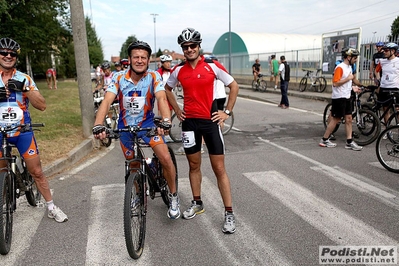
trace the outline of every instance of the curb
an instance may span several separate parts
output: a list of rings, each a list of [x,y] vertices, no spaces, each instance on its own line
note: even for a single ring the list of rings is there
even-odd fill
[[[43,169],[44,175],[47,177],[57,174],[61,172],[67,168],[67,167],[72,165],[87,155],[92,152],[94,146],[93,143],[93,138],[92,136],[84,141],[68,153],[67,157],[61,158],[49,164],[45,167]]]

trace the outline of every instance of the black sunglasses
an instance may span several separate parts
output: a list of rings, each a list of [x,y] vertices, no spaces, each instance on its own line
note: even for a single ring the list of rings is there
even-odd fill
[[[0,51],[0,55],[5,56],[9,55],[14,58],[17,57],[18,54],[14,52],[2,51]]]
[[[198,44],[194,43],[193,44],[187,45],[183,45],[181,46],[183,50],[188,50],[188,48],[194,49],[198,47]]]

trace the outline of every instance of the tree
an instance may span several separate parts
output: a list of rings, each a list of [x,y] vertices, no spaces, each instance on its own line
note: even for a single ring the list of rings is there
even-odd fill
[[[96,66],[104,61],[104,55],[101,41],[97,36],[97,35],[96,31],[91,22],[89,18],[86,15],[85,21],[86,25],[87,39],[88,43],[89,57],[90,63],[92,66]]]
[[[57,55],[60,53],[60,47],[71,35],[71,30],[68,13],[68,0],[15,0],[11,1],[7,0],[0,0],[0,15],[1,37],[9,37],[18,42],[21,46],[21,51],[19,64],[22,70],[27,69],[25,57],[30,59],[33,71],[39,73],[44,73],[47,68],[52,65],[50,54]],[[60,75],[65,74],[57,71]]]
[[[399,40],[399,15],[393,22],[391,28],[391,35],[389,37],[390,41],[393,42],[398,42]]]
[[[137,41],[137,39],[135,35],[131,35],[133,36],[129,36],[123,44],[121,48],[120,55],[120,57],[121,59],[128,58],[127,49],[130,43]]]
[[[162,55],[163,55],[162,51],[159,47],[159,49],[156,54],[156,58],[161,56]]]

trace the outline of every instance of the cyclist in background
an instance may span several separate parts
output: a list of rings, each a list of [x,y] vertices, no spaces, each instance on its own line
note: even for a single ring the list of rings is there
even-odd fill
[[[113,72],[111,72],[111,67],[109,63],[107,62],[105,62],[101,65],[102,73],[100,77],[100,81],[96,89],[104,89],[104,93],[106,91],[108,86],[111,82],[113,76]]]
[[[337,123],[339,123],[342,117],[345,117],[346,143],[345,148],[357,151],[361,151],[362,147],[357,145],[357,143],[353,140],[352,131],[352,110],[351,95],[352,89],[355,93],[361,90],[356,86],[351,86],[354,84],[359,85],[361,84],[357,84],[356,76],[352,72],[352,66],[356,61],[359,55],[359,51],[353,48],[345,48],[341,50],[343,61],[334,69],[332,92],[332,103],[331,118],[323,136],[319,143],[319,146],[331,148],[336,147],[336,143],[331,142],[329,138]]]
[[[388,100],[391,97],[387,91],[388,90],[399,90],[399,58],[395,55],[398,50],[398,44],[394,43],[388,43],[383,46],[384,59],[380,59],[375,71],[376,77],[380,80],[380,84],[379,101],[387,101],[383,106],[384,111],[387,109],[390,103]],[[389,111],[384,117],[385,124],[389,118]],[[382,76],[379,75],[382,73]]]
[[[261,73],[261,65],[259,59],[256,59],[254,65],[253,63],[252,68],[254,79],[255,83],[256,82],[259,74]]]
[[[127,50],[130,61],[130,69],[116,73],[108,87],[104,99],[99,107],[93,129],[93,134],[95,138],[102,139],[106,138],[106,129],[103,123],[110,106],[118,95],[119,98],[120,112],[118,123],[118,129],[128,126],[155,127],[154,120],[154,103],[157,99],[164,123],[170,123],[171,114],[168,105],[164,87],[159,73],[153,70],[148,69],[152,50],[146,42],[139,41],[135,41],[128,46]],[[175,180],[176,174],[176,170],[164,139],[163,134],[163,129],[158,130],[159,135],[151,137],[147,137],[145,132],[139,133],[139,137],[147,144],[151,147],[158,158],[164,170],[164,175],[169,187],[170,194],[169,195],[170,204],[167,216],[171,219],[178,219],[180,216],[180,205]],[[120,144],[124,155],[127,160],[133,159],[134,155],[134,151],[131,146],[132,140],[132,135],[128,132],[120,132]],[[137,169],[136,162],[131,165]]]
[[[160,58],[161,63],[161,67],[157,69],[157,72],[161,75],[163,83],[163,85],[165,85],[170,75],[171,67],[171,63],[173,59],[171,55],[161,55]],[[173,141],[169,135],[165,135],[165,138],[167,142],[173,142]],[[173,109],[172,106],[168,103],[170,111],[174,110]]]
[[[378,42],[377,41],[376,46],[377,52],[373,54],[372,60],[370,64],[369,77],[372,80],[374,80],[374,82],[378,87],[379,83],[379,79],[376,78],[376,76],[375,69],[378,64],[380,59],[384,58],[384,52],[382,51],[383,45],[384,47],[384,42],[380,42],[382,41]],[[381,72],[380,75],[381,77]]]
[[[30,103],[35,108],[41,111],[46,110],[46,103],[44,98],[39,91],[35,83],[31,77],[17,70],[15,67],[20,49],[20,44],[9,38],[0,38],[0,109],[2,113],[8,113],[12,115],[12,119],[5,119],[3,115],[0,119],[0,127],[10,125],[27,124],[31,123],[31,117],[28,108]],[[10,132],[9,142],[14,144],[25,161],[29,172],[34,179],[38,190],[43,196],[46,201],[48,212],[48,217],[60,223],[68,220],[68,218],[62,210],[53,204],[53,200],[48,181],[43,172],[38,149],[33,131],[28,131],[24,132]],[[0,160],[0,168],[5,167],[6,160]],[[13,110],[11,114],[9,110]]]
[[[120,62],[116,62],[114,63],[115,69],[112,73],[113,74],[114,74],[122,70],[122,66]]]
[[[120,60],[122,67],[123,70],[128,68],[129,66],[129,60],[127,59],[121,59],[121,62]]]
[[[177,39],[178,43],[181,47],[187,62],[180,64],[174,68],[165,87],[168,99],[172,106],[177,116],[182,122],[182,129],[183,143],[186,155],[189,165],[189,176],[193,199],[189,208],[183,212],[183,218],[190,219],[205,211],[201,196],[201,182],[202,178],[201,169],[201,154],[202,138],[204,139],[207,146],[213,171],[216,176],[219,190],[223,201],[224,207],[225,220],[222,229],[222,233],[233,233],[236,231],[235,222],[235,217],[233,212],[230,182],[225,166],[225,149],[223,137],[220,126],[220,124],[228,118],[232,111],[237,97],[239,88],[237,83],[231,75],[226,72],[224,68],[219,62],[212,60],[207,61],[204,57],[200,55],[201,34],[193,28],[185,28]],[[221,81],[230,88],[230,93],[225,111],[218,111],[215,96],[215,82],[217,79]],[[184,110],[181,110],[176,100],[172,90],[180,80],[184,94]]]

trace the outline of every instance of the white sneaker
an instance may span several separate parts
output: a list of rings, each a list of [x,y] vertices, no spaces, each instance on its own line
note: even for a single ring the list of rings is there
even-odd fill
[[[169,196],[169,209],[167,213],[167,216],[171,219],[178,219],[180,216],[180,203],[178,195],[174,196],[173,195],[169,193],[168,198]]]
[[[48,218],[55,219],[55,221],[59,222],[60,223],[68,221],[68,217],[66,215],[61,209],[56,206],[54,206],[53,210],[48,210]]]
[[[349,144],[347,143],[345,147],[346,149],[350,149],[356,151],[360,151],[364,148],[360,146],[355,142],[353,141]]]

